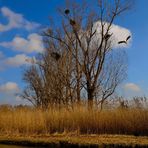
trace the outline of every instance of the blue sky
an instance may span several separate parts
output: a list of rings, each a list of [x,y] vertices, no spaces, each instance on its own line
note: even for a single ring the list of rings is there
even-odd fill
[[[25,63],[25,59],[30,57],[43,50],[43,46],[41,40],[40,42],[41,37],[39,36],[40,30],[49,24],[49,16],[54,16],[58,22],[58,16],[56,12],[58,6],[64,6],[64,0],[4,0],[0,0],[0,104],[5,103],[17,104],[22,103],[26,103],[15,97],[14,94],[20,91],[25,85],[22,80],[23,64]],[[148,57],[148,35],[148,9],[147,11],[148,1],[146,0],[136,0],[132,9],[128,12],[121,16],[121,18],[116,21],[116,25],[118,25],[127,29],[132,33],[132,43],[129,48],[125,49],[128,55],[128,76],[126,80],[120,87],[120,94],[126,97],[136,96],[134,95],[148,96]],[[15,22],[13,18],[17,18]],[[23,43],[21,46],[18,44]]]

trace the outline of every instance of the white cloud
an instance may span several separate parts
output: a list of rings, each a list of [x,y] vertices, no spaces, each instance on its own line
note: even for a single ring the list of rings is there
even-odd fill
[[[124,89],[129,91],[140,92],[141,90],[141,88],[137,85],[133,83],[128,83],[124,85]]]
[[[13,40],[9,42],[2,42],[1,41],[0,46],[2,46],[6,48],[10,48],[16,51],[27,53],[38,52],[43,52],[44,48],[42,40],[42,37],[39,35],[35,33],[31,33],[33,34],[28,35],[27,39],[26,39],[22,37],[17,37],[17,36],[13,38]]]
[[[25,64],[28,64],[27,60],[30,59],[32,59],[24,54],[19,54],[13,57],[9,57],[7,58],[2,62],[3,64],[4,65],[8,67],[17,67],[21,66]]]
[[[4,57],[0,59],[0,71],[2,71],[6,69],[6,68],[15,67],[13,68],[18,67],[25,65],[29,65],[34,64],[36,63],[36,59],[33,55],[33,57],[28,56],[25,54],[17,54],[17,55],[10,57]]]
[[[25,28],[26,30],[30,30],[38,28],[40,25],[40,24],[33,22],[31,22],[25,19],[22,14],[16,13],[11,10],[10,9],[6,7],[2,7],[0,10],[1,10],[1,14],[8,20],[8,23],[6,24],[1,24],[0,22],[0,30],[1,32],[8,31],[15,28]]]
[[[12,82],[7,82],[7,83],[0,85],[0,92],[5,93],[15,93],[19,92],[20,89],[19,88],[17,84],[18,83]]]
[[[114,48],[124,48],[122,47],[126,48],[124,47],[129,47],[129,46],[131,42],[131,37],[127,42],[127,44],[118,44],[119,41],[125,41],[128,36],[132,36],[130,30],[127,29],[117,25],[112,25],[111,29],[110,30],[111,33],[113,33],[112,39],[113,37],[113,43],[112,44]]]
[[[9,81],[0,85],[0,99],[1,97],[0,103],[3,104],[9,104],[13,105],[22,104],[27,104],[29,103],[25,100],[23,100],[16,94],[20,94],[21,93],[21,89],[16,82],[13,82]]]
[[[127,42],[127,44],[118,44],[119,41],[125,41],[128,36],[132,36],[130,30],[127,29],[123,27],[113,24],[112,25],[109,31],[109,34],[112,34],[111,38],[108,40],[111,40],[111,47],[114,48],[124,48],[129,46],[131,41],[131,37]],[[94,35],[94,41],[96,45],[97,42],[97,45],[99,40],[100,42],[101,34],[101,22],[99,21],[95,23],[94,24],[93,30],[95,31],[96,30],[97,32],[95,37]],[[104,29],[104,34],[105,34],[109,24],[110,23],[104,22],[105,25],[103,31]]]

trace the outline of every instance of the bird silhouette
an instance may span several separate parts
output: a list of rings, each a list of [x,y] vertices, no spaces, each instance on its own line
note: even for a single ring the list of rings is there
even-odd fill
[[[67,16],[70,12],[70,10],[68,9],[67,10],[66,8],[65,13]]]
[[[58,61],[60,59],[61,55],[60,54],[56,52],[52,52],[51,55],[52,57]]]
[[[108,40],[111,36],[111,34],[107,34],[104,36],[105,40]]]
[[[118,44],[122,44],[123,43],[127,44],[127,42],[125,41],[119,41]]]
[[[132,36],[128,36],[126,39],[127,42],[131,37]]]
[[[124,44],[122,43],[127,44],[127,42],[131,37],[132,36],[128,36],[125,41],[119,41],[118,44]]]
[[[75,20],[71,19],[70,20],[70,25],[75,26],[73,25],[77,25],[76,24]]]

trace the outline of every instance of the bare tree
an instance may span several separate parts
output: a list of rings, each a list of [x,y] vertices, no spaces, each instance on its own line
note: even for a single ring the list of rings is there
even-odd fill
[[[104,66],[101,73],[97,83],[99,84],[98,90],[96,89],[95,97],[96,99],[96,103],[100,105],[101,111],[103,107],[103,104],[108,98],[109,97],[115,92],[115,90],[120,83],[125,79],[127,75],[126,70],[127,72],[127,58],[126,53],[122,50],[118,51],[115,51],[107,55],[107,59],[104,64]]]
[[[44,37],[46,46],[49,51],[45,53],[45,57],[44,60],[43,65],[38,62],[38,66],[42,69],[39,75],[45,79],[41,80],[36,84],[42,86],[41,90],[46,92],[45,85],[49,86],[51,82],[54,84],[52,88],[48,88],[46,93],[51,92],[55,92],[55,98],[53,94],[47,97],[47,101],[51,97],[55,101],[56,97],[60,97],[59,101],[63,100],[62,102],[66,104],[70,102],[76,102],[80,103],[82,93],[84,92],[87,94],[88,106],[91,110],[95,97],[101,94],[102,98],[100,101],[101,104],[111,95],[113,94],[117,86],[123,79],[124,72],[122,64],[124,63],[113,60],[110,55],[114,52],[112,42],[113,44],[113,32],[109,32],[112,26],[114,21],[120,14],[129,9],[129,0],[117,0],[109,1],[103,0],[98,0],[97,5],[91,7],[83,4],[72,3],[72,1],[68,4],[66,9],[60,9],[61,18],[61,22],[59,26],[55,25],[51,25],[48,30],[44,32]],[[34,86],[31,86],[34,91],[36,97],[39,98],[38,92]],[[32,83],[30,79],[29,80],[27,75],[27,80],[30,85]],[[112,62],[111,66],[108,64]],[[48,71],[46,76],[46,70]],[[36,82],[34,79],[33,83]],[[47,82],[47,78],[49,79]],[[42,85],[42,81],[44,82]]]
[[[72,104],[75,102],[74,98],[76,98],[73,89],[74,81],[70,74],[73,70],[69,61],[69,59],[71,63],[70,55],[68,55],[63,52],[57,52],[53,45],[54,44],[50,44],[50,48],[46,50],[46,52],[37,56],[35,60],[31,61],[32,65],[26,68],[24,72],[23,79],[27,85],[27,87],[26,87],[21,95],[21,97],[28,100],[34,105],[38,107],[46,108],[56,106],[66,105],[67,106]]]

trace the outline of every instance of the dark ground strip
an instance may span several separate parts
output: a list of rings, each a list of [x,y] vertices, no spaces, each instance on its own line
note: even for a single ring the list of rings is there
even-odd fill
[[[24,146],[31,147],[44,148],[48,147],[49,148],[148,148],[148,145],[133,145],[117,144],[84,144],[70,143],[66,141],[52,142],[32,142],[27,140],[21,141],[19,141],[15,140],[17,141],[5,140],[0,140],[0,144],[13,145]]]

